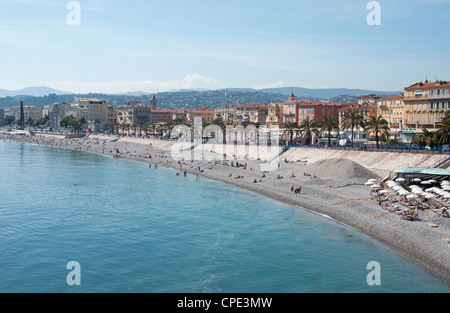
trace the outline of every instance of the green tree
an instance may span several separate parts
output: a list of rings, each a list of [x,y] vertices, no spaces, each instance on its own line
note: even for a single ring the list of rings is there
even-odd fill
[[[44,126],[44,127],[48,124],[49,120],[49,116],[47,115],[44,116],[44,117],[35,121],[35,126],[40,127]]]
[[[65,116],[61,121],[60,119],[60,125],[61,127],[65,127],[66,128],[70,126],[71,127],[73,126],[74,118],[72,115],[67,115],[69,116]]]
[[[298,136],[300,132],[299,126],[296,123],[292,122],[287,122],[289,123],[285,123],[283,127],[284,128],[283,132],[283,136],[289,136],[290,140],[290,144],[292,145],[294,136]]]
[[[447,111],[440,122],[436,124],[437,132],[440,136],[439,145],[448,144],[450,141],[450,111]]]
[[[338,119],[331,116],[327,116],[322,120],[320,131],[323,133],[327,133],[328,137],[328,146],[332,145],[331,144],[331,133],[334,132],[338,132],[339,130],[339,123]]]
[[[379,146],[379,137],[380,133],[383,134],[388,134],[390,130],[388,123],[380,114],[378,117],[371,116],[366,122],[365,125],[365,130],[370,133],[370,132],[374,132],[375,134],[376,143],[377,149]]]
[[[424,143],[430,147],[437,147],[439,146],[441,141],[442,135],[439,131],[430,131],[426,129],[422,129],[423,134],[422,137]]]
[[[16,116],[10,115],[6,116],[5,115],[4,121],[6,125],[6,126],[10,126],[14,124],[16,120],[15,117]]]
[[[309,146],[312,142],[312,138],[313,134],[318,135],[319,133],[318,125],[314,120],[310,120],[308,119],[301,122],[300,127],[300,133],[306,138],[305,143]]]
[[[351,139],[352,145],[353,147],[354,139],[354,129],[360,127],[364,127],[364,118],[362,114],[356,109],[352,109],[345,111],[344,115],[343,113],[341,128],[342,130],[346,130],[351,129]]]

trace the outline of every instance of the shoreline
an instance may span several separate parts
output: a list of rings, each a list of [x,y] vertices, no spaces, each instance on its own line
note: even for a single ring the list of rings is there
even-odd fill
[[[265,162],[255,159],[246,159],[241,162],[247,164],[246,168],[226,166],[222,162],[209,160],[178,162],[172,159],[170,148],[174,142],[151,139],[121,138],[114,136],[91,135],[82,139],[66,139],[62,136],[38,134],[33,137],[15,136],[0,134],[0,140],[28,143],[94,153],[106,156],[115,157],[146,163],[150,166],[158,165],[176,170],[180,176],[185,172],[221,182],[237,188],[245,189],[270,198],[326,217],[376,239],[414,261],[433,275],[450,282],[450,242],[445,242],[450,236],[450,219],[434,216],[425,211],[419,212],[419,221],[404,221],[396,214],[387,214],[381,217],[375,217],[387,211],[379,206],[369,195],[370,188],[363,184],[368,180],[364,178],[346,178],[332,179],[318,175],[314,178],[302,174],[313,169],[312,165],[308,165],[296,162],[280,162],[280,167],[276,171],[264,173],[258,170],[258,166]],[[301,194],[291,193],[291,186],[301,186]],[[213,156],[220,160],[220,155],[209,151],[203,151]],[[439,227],[430,227],[428,223],[434,223]],[[277,179],[278,174],[283,178]],[[296,177],[291,177],[291,172]]]

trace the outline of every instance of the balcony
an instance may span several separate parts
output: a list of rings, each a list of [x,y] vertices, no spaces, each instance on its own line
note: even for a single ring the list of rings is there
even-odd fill
[[[404,100],[424,100],[430,98],[426,95],[423,95],[419,96],[404,96]]]
[[[428,98],[431,99],[450,99],[450,94],[442,94],[444,95],[440,94],[442,95],[429,95]]]

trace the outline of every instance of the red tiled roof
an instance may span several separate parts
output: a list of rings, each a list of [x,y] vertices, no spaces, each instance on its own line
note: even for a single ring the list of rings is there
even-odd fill
[[[149,108],[151,106],[149,105],[144,104],[140,103],[136,103],[138,104],[133,104],[132,107],[145,107]]]
[[[347,110],[354,110],[356,109],[363,110],[367,109],[368,110],[376,109],[376,107],[372,105],[364,105],[360,106],[356,105],[354,106],[344,107],[340,109],[340,111]]]
[[[383,98],[380,100],[399,100],[404,98],[404,94],[402,92],[401,94],[389,97]]]
[[[267,107],[267,105],[258,103],[249,103],[251,104],[240,105],[241,107],[252,108],[263,107],[261,108]]]
[[[450,87],[450,82],[448,81],[443,81],[431,82],[425,81],[424,83],[420,82],[421,83],[417,83],[405,88],[405,90],[426,89],[433,88]]]

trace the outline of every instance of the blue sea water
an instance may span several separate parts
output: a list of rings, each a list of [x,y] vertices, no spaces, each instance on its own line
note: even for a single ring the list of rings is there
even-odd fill
[[[193,176],[176,176],[174,171],[163,167],[149,168],[146,164],[116,159],[82,152],[0,141],[0,292],[145,292],[152,293],[255,292],[268,293],[331,292],[450,292],[449,283],[429,273],[407,258],[390,249],[378,241],[325,217],[217,182]],[[72,269],[66,266],[71,260],[80,263],[81,285],[69,286],[66,280]],[[373,260],[380,264],[381,284],[372,286],[367,283],[367,277],[372,272],[367,266]]]

